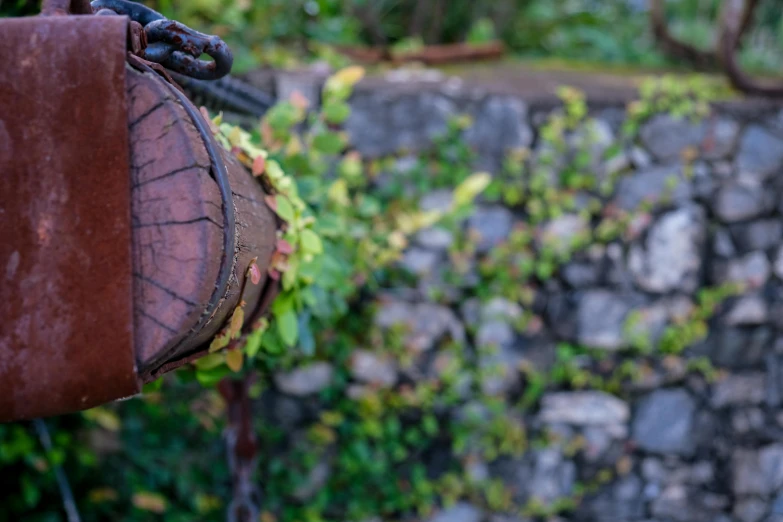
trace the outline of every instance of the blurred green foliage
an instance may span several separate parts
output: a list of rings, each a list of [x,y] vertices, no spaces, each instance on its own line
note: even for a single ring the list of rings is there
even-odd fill
[[[563,58],[569,60],[657,67],[676,65],[659,52],[649,29],[646,0],[497,0],[487,1],[465,0],[144,0],[146,4],[192,27],[218,34],[228,40],[237,55],[236,71],[241,71],[262,63],[291,65],[303,60],[337,58],[326,46],[334,45],[408,47],[426,44],[485,41],[498,37],[516,54],[529,57]],[[743,65],[754,71],[777,72],[783,67],[783,13],[777,0],[762,0],[757,13],[755,26],[746,39],[740,58]],[[667,14],[673,34],[686,41],[705,47],[711,46],[715,36],[715,26],[720,0],[680,0],[667,3]],[[38,9],[38,0],[0,0],[0,16],[33,15]]]
[[[253,157],[260,148],[267,150],[265,174],[292,184],[283,192],[291,205],[278,207],[295,225],[287,238],[304,253],[289,274],[289,291],[273,310],[275,321],[244,341],[243,363],[268,375],[310,359],[328,360],[337,370],[334,384],[313,400],[322,409],[297,425],[301,439],[291,440],[290,431],[275,425],[267,410],[259,410],[255,425],[263,447],[260,464],[268,522],[315,522],[426,513],[438,505],[466,497],[493,510],[535,514],[573,510],[583,490],[546,508],[537,505],[515,506],[503,483],[473,480],[467,472],[471,460],[521,456],[530,446],[546,445],[546,434],[530,432],[521,415],[548,389],[601,389],[618,394],[655,361],[656,350],[629,325],[629,351],[597,372],[591,362],[606,355],[589,348],[560,344],[551,370],[523,369],[526,385],[515,409],[481,390],[480,380],[501,369],[477,365],[476,354],[446,340],[439,352],[447,355],[442,373],[409,386],[349,395],[349,360],[357,345],[393,356],[402,367],[412,362],[404,331],[382,331],[372,326],[374,292],[407,280],[394,263],[414,231],[437,220],[456,234],[448,277],[457,283],[466,277],[465,260],[472,257],[476,245],[457,226],[483,181],[472,172],[473,155],[461,137],[470,119],[457,117],[430,151],[420,154],[412,171],[394,172],[394,159],[368,162],[352,152],[340,125],[347,119],[349,86],[334,84],[320,113],[307,113],[298,100],[281,100],[251,137],[222,126],[224,140]],[[0,521],[55,521],[63,519],[52,466],[62,465],[71,481],[84,521],[221,520],[231,491],[223,444],[224,406],[211,385],[232,372],[221,353],[150,387],[143,397],[52,420],[54,451],[44,453],[32,428],[25,423],[0,426]],[[193,27],[223,36],[235,49],[238,71],[266,62],[285,65],[315,58],[340,62],[328,45],[383,45],[414,48],[425,43],[480,42],[500,38],[519,55],[653,66],[670,65],[652,42],[642,1],[460,0],[156,0],[149,5]],[[633,216],[599,216],[601,197],[610,192],[615,178],[597,186],[590,155],[590,121],[584,98],[576,91],[563,89],[563,111],[553,114],[541,133],[552,154],[536,166],[528,164],[528,151],[511,151],[504,170],[486,189],[484,196],[515,208],[534,226],[575,210],[574,192],[584,190],[595,192],[595,203],[583,211],[591,229],[571,243],[534,245],[530,228],[519,227],[503,245],[481,260],[476,296],[483,300],[499,295],[528,306],[535,285],[551,278],[564,263],[591,244],[612,241],[624,234]],[[642,88],[641,99],[630,107],[625,130],[632,140],[640,122],[661,111],[702,118],[706,88],[668,78]],[[779,5],[765,1],[742,61],[762,71],[780,68],[783,33]],[[667,331],[658,350],[674,357],[706,335],[710,316],[733,289],[707,289],[693,315]],[[683,0],[669,4],[673,32],[681,38],[706,46],[713,37],[717,0]],[[436,187],[467,196],[445,216],[419,212],[419,198]],[[292,497],[323,461],[331,466],[330,478],[305,502]],[[39,5],[27,0],[1,0],[0,16],[34,15]],[[465,378],[482,416],[455,418],[443,412],[465,407]],[[514,327],[521,333],[533,332],[542,319],[526,313]],[[707,375],[715,372],[707,360],[693,359],[688,367]],[[572,135],[585,132],[584,149],[568,150]],[[547,184],[545,169],[556,169],[556,184]],[[263,401],[272,392],[261,387],[253,391]],[[447,454],[436,475],[431,464]],[[607,470],[598,470],[596,481],[605,480]]]
[[[350,110],[345,101],[362,71],[349,67],[327,81],[322,110],[308,111],[302,98],[279,101],[252,135],[214,119],[220,141],[277,190],[277,211],[290,225],[284,237],[303,255],[290,257],[282,275],[290,274],[272,321],[242,340],[240,365],[232,367],[223,351],[148,386],[142,397],[51,420],[54,450],[46,453],[27,423],[0,425],[0,521],[55,521],[64,519],[52,467],[59,464],[66,470],[83,520],[165,521],[222,520],[232,491],[222,435],[226,408],[213,386],[221,377],[254,369],[264,377],[251,391],[256,400],[254,426],[260,440],[259,481],[263,489],[263,522],[361,521],[377,515],[385,520],[425,516],[438,506],[466,499],[490,511],[537,517],[574,511],[582,496],[614,477],[615,469],[593,469],[569,496],[545,506],[534,498],[521,505],[504,482],[470,473],[473,463],[518,457],[552,442],[548,432],[526,424],[525,415],[547,389],[599,389],[622,396],[662,357],[684,357],[689,370],[713,377],[717,372],[706,359],[691,359],[686,346],[704,337],[715,310],[735,289],[706,289],[694,311],[655,346],[640,337],[630,317],[627,348],[614,353],[560,343],[550,368],[520,367],[525,382],[520,394],[508,397],[491,392],[482,383],[509,370],[494,356],[495,346],[471,346],[448,336],[440,340],[432,370],[392,387],[359,386],[350,379],[351,358],[358,346],[391,360],[405,371],[420,371],[420,351],[404,326],[381,329],[375,321],[377,291],[404,286],[411,277],[395,264],[414,231],[436,222],[454,235],[446,277],[461,287],[476,249],[476,239],[461,225],[477,194],[506,204],[525,217],[506,242],[479,259],[478,280],[466,296],[484,301],[501,295],[526,310],[512,325],[517,334],[535,336],[543,320],[528,310],[537,286],[549,280],[570,258],[594,244],[615,240],[626,233],[631,216],[651,211],[644,206],[623,217],[598,213],[622,172],[595,184],[595,165],[615,153],[611,148],[594,157],[594,126],[582,92],[561,88],[562,108],[553,112],[541,129],[542,145],[549,153],[536,164],[525,150],[511,150],[504,172],[493,180],[472,170],[474,155],[462,136],[472,123],[469,116],[455,117],[430,150],[418,154],[414,167],[400,171],[395,157],[369,161],[353,152],[341,128]],[[698,86],[666,79],[645,84],[629,115],[625,139],[634,140],[639,122],[662,110],[693,118],[704,117],[704,100]],[[301,411],[293,425],[281,425],[277,406],[280,396],[270,384],[272,373],[315,360],[326,360],[336,369],[331,384],[318,395],[298,402]],[[581,212],[589,227],[571,242],[544,239],[535,245],[533,227],[567,213]],[[448,211],[436,214],[420,211],[419,200],[436,188],[451,190],[454,203]],[[582,212],[574,204],[577,190],[591,195],[591,203]],[[541,169],[553,169],[554,181],[546,183]]]
[[[40,10],[40,0],[0,0],[0,17],[6,17],[29,16],[36,15]]]
[[[152,5],[166,14],[195,27],[208,28],[232,40],[242,56],[239,65],[259,62],[291,63],[290,53],[305,59],[322,57],[323,45],[339,45],[407,47],[424,44],[484,41],[498,37],[516,54],[531,57],[553,57],[580,61],[660,67],[674,64],[659,52],[649,29],[646,0],[573,0],[553,2],[542,0],[315,0],[150,0]],[[750,70],[777,71],[783,66],[783,13],[775,0],[762,0],[754,28],[747,38],[740,59]],[[681,0],[667,3],[667,16],[674,34],[686,41],[707,47],[712,44],[720,0]],[[285,54],[278,51],[281,44],[287,46]]]

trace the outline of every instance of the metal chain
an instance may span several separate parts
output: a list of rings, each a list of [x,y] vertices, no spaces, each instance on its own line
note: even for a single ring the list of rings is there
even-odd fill
[[[233,497],[228,509],[227,522],[257,522],[260,516],[261,493],[254,479],[257,467],[257,440],[253,429],[251,400],[249,396],[249,389],[255,377],[251,374],[237,380],[226,378],[219,383],[218,388],[227,405],[228,423],[225,434],[228,464],[231,474],[233,489]]]
[[[129,17],[131,21],[141,25],[144,35],[138,54],[140,58],[159,64],[165,68],[189,77],[202,80],[215,80],[226,76],[231,70],[233,63],[233,55],[227,44],[218,36],[201,33],[179,22],[165,18],[162,14],[139,3],[128,0],[94,0],[90,4],[96,15],[124,15]],[[210,61],[200,59],[205,54],[214,59]]]

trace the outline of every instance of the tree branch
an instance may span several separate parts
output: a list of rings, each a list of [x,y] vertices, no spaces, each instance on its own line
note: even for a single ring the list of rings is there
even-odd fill
[[[744,34],[751,25],[754,11],[758,4],[758,0],[725,0],[722,8],[718,42],[718,57],[733,87],[747,94],[769,97],[783,97],[783,82],[764,82],[753,78],[743,71],[737,59],[737,52],[741,47],[741,41]]]
[[[651,27],[655,38],[664,51],[670,56],[684,60],[690,63],[698,69],[704,70],[715,69],[718,64],[718,60],[716,54],[712,52],[699,49],[693,45],[683,42],[672,36],[668,29],[668,25],[665,17],[664,0],[649,0]]]

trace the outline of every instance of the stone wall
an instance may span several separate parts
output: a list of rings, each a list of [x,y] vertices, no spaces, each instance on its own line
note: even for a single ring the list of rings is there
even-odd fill
[[[431,229],[418,235],[401,264],[418,278],[412,287],[392,290],[379,297],[378,327],[405,324],[423,352],[438,354],[437,341],[445,335],[464,344],[466,350],[490,343],[499,349],[484,364],[501,363],[503,370],[479,383],[484,392],[509,397],[509,415],[524,415],[526,425],[558,434],[557,442],[517,459],[473,462],[472,474],[501,478],[522,499],[537,498],[545,504],[569,496],[599,468],[612,469],[613,479],[586,495],[567,521],[783,522],[783,176],[783,116],[775,105],[739,102],[714,106],[712,114],[699,124],[661,114],[645,123],[635,141],[621,139],[624,103],[592,108],[601,147],[619,146],[621,152],[597,170],[621,173],[605,208],[633,210],[648,202],[620,238],[579,251],[538,288],[530,310],[500,297],[478,300],[467,290],[442,279],[454,238],[447,230]],[[555,103],[528,104],[518,97],[443,81],[375,84],[359,89],[352,100],[353,112],[347,127],[354,145],[363,155],[377,157],[424,148],[444,130],[450,117],[467,111],[475,123],[464,136],[480,153],[477,167],[497,171],[508,148],[531,148],[534,159],[540,147],[539,129]],[[744,284],[742,294],[726,299],[709,320],[709,335],[679,355],[639,355],[640,375],[619,395],[593,390],[547,389],[535,407],[523,411],[512,402],[529,384],[520,368],[527,364],[546,369],[553,364],[558,343],[566,342],[616,353],[628,347],[627,323],[634,313],[654,345],[670,326],[680,324],[697,306],[700,290],[734,282]],[[506,242],[515,224],[525,218],[514,208],[484,202],[465,225],[482,239],[476,256]],[[295,409],[333,378],[328,362],[280,376],[278,403]],[[356,383],[379,382],[388,386],[412,377],[377,354],[361,352],[351,372]],[[512,522],[523,518],[492,513],[464,501],[432,518],[432,522]],[[541,225],[539,231],[568,239],[589,225],[572,212]],[[529,310],[542,320],[536,329],[520,333],[511,324]],[[422,200],[422,208],[437,208],[448,195],[435,191]],[[717,379],[693,370],[706,360],[719,370]],[[584,363],[592,371],[601,372],[601,361]]]

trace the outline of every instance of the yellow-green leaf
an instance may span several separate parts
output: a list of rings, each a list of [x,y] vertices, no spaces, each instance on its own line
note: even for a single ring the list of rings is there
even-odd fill
[[[404,214],[397,217],[397,222],[400,231],[405,234],[410,234],[433,225],[441,219],[442,213],[436,209],[424,212],[419,212],[411,214]]]
[[[341,94],[344,92],[349,91],[365,76],[365,70],[359,66],[350,66],[342,69],[327,79],[324,89],[327,94]]]
[[[337,154],[342,151],[346,144],[344,136],[336,132],[327,131],[318,134],[314,136],[312,144],[313,148],[316,150],[326,154]]]
[[[221,365],[225,360],[225,355],[222,353],[213,353],[203,357],[199,359],[195,362],[195,366],[200,370],[209,370],[217,367]]]
[[[242,369],[243,363],[243,352],[239,350],[231,350],[226,353],[226,363],[229,368],[234,372],[238,372]]]
[[[288,222],[292,222],[294,219],[294,211],[293,207],[290,202],[286,197],[279,195],[275,196],[276,206],[275,211],[281,219]]]
[[[297,317],[293,310],[289,310],[276,317],[276,322],[279,334],[284,343],[289,346],[293,346],[296,342],[298,338],[298,326]]]
[[[239,147],[242,142],[242,130],[238,127],[234,127],[227,137],[231,145]]]
[[[342,206],[348,206],[350,203],[347,184],[345,179],[338,179],[328,188],[328,197],[330,201]]]
[[[323,250],[323,246],[320,237],[316,233],[309,229],[305,229],[301,231],[300,241],[304,252],[312,254],[320,254]]]
[[[345,156],[338,166],[338,171],[341,176],[351,180],[356,180],[362,176],[362,167],[361,156],[355,152],[351,152]]]
[[[119,497],[115,489],[110,488],[106,487],[104,488],[99,488],[93,489],[88,492],[88,498],[91,502],[96,504],[100,503],[116,501]]]
[[[160,514],[164,513],[167,508],[167,502],[165,497],[159,493],[149,492],[138,492],[133,495],[132,500],[134,506],[142,510]]]
[[[473,201],[480,193],[484,191],[491,181],[491,176],[487,173],[475,173],[467,178],[456,187],[454,191],[454,204],[457,206],[463,206]]]
[[[229,337],[235,339],[239,337],[241,333],[242,328],[244,321],[244,310],[241,306],[237,306],[232,314],[228,332]]]
[[[273,160],[267,160],[265,166],[265,173],[273,182],[283,178],[285,174],[280,165],[277,161]]]
[[[343,101],[333,101],[333,102],[325,104],[322,111],[325,119],[327,122],[338,125],[344,123],[350,115],[350,106]]]
[[[263,333],[266,328],[262,328],[255,331],[247,337],[247,341],[245,347],[245,352],[248,357],[252,359],[257,355],[260,350],[262,342]]]
[[[218,382],[231,372],[230,370],[226,365],[222,365],[209,370],[198,370],[196,373],[196,379],[203,387],[211,387],[216,386]]]
[[[197,493],[194,497],[196,508],[200,514],[204,514],[219,509],[222,505],[221,499],[217,495],[213,495],[202,493]]]
[[[121,422],[119,416],[114,411],[101,407],[97,407],[84,411],[84,416],[88,419],[93,421],[106,430],[115,432],[119,430],[121,426]]]
[[[215,336],[210,344],[208,351],[210,353],[216,352],[221,349],[227,346],[230,340],[230,336],[228,331],[225,329]]]

